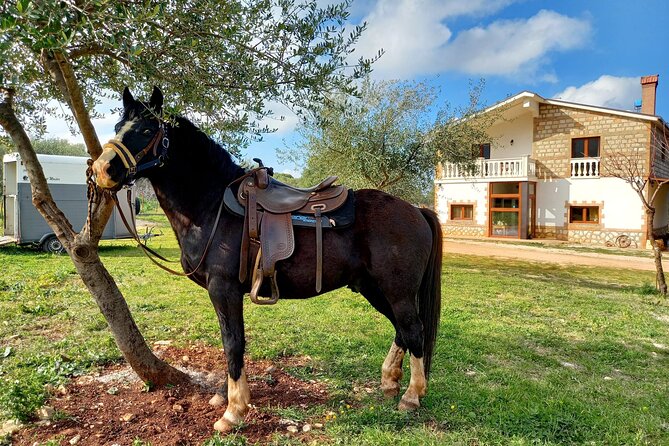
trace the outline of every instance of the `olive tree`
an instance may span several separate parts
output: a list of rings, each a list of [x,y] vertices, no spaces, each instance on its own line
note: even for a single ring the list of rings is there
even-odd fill
[[[354,188],[375,188],[394,194],[414,203],[425,203],[430,196],[435,169],[439,161],[446,160],[469,166],[479,153],[471,148],[487,139],[486,128],[496,117],[495,112],[477,116],[482,83],[471,87],[469,103],[464,107],[453,109],[447,104],[438,104],[438,90],[423,83],[396,81],[375,82],[367,79],[362,83],[359,99],[339,95],[321,106],[313,118],[298,127],[303,140],[297,149],[282,151],[284,157],[301,163],[304,167],[302,183],[310,183],[336,171],[341,181]]]
[[[99,258],[97,246],[113,207],[111,196],[98,190],[88,223],[78,233],[54,203],[28,133],[38,136],[44,129],[45,117],[52,113],[67,120],[81,132],[89,155],[94,160],[101,154],[101,145],[92,122],[94,107],[102,98],[117,94],[125,86],[147,91],[150,86],[159,85],[170,99],[170,112],[188,115],[234,152],[267,129],[256,124],[268,113],[266,105],[269,101],[284,103],[300,110],[307,110],[325,96],[341,92],[348,94],[355,92],[354,80],[368,73],[373,60],[363,59],[350,63],[350,54],[364,27],[345,28],[349,2],[320,8],[316,1],[274,0],[123,0],[17,0],[0,4],[0,125],[11,139],[26,166],[32,187],[33,202],[65,247],[82,279],[105,317],[124,357],[143,380],[158,385],[185,379],[184,375],[154,356],[139,332],[121,292]],[[55,99],[66,105],[67,113],[53,106]]]

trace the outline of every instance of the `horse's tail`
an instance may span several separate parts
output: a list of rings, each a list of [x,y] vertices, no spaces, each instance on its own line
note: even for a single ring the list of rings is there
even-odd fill
[[[436,340],[440,317],[441,305],[441,280],[442,258],[442,233],[440,223],[436,213],[428,209],[422,208],[421,212],[431,228],[432,234],[432,245],[428,263],[421,282],[418,295],[419,316],[423,325],[424,343],[424,369],[426,378],[429,376],[434,348]]]

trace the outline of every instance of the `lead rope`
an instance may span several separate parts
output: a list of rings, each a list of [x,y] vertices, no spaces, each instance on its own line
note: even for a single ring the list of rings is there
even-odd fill
[[[92,166],[94,161],[92,159],[88,159],[87,162],[86,176],[87,192],[87,215],[86,226],[90,235],[90,226],[92,222],[93,208],[93,204],[98,205],[101,199],[100,192],[101,192],[97,186],[93,178],[93,171]]]
[[[153,258],[152,255],[166,262],[173,263],[177,263],[167,259],[144,244],[139,237],[136,230],[136,226],[133,230],[128,222],[121,207],[116,193],[113,193],[112,196],[124,224],[127,229],[144,253],[151,261],[162,269],[170,273],[175,275],[188,277],[198,271],[203,264],[214,237],[217,228],[219,223],[223,205],[223,200],[221,200],[213,227],[208,240],[201,257],[195,269],[187,273],[176,271],[162,264]],[[127,195],[129,208],[132,210],[131,195],[131,191],[128,189]]]

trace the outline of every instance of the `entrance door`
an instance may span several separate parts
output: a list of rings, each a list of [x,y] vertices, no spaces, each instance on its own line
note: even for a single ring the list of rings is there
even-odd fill
[[[521,232],[521,190],[519,182],[507,183],[490,183],[489,188],[490,193],[489,198],[489,234],[493,237],[499,237],[520,238]]]
[[[536,182],[501,182],[499,183],[489,183],[489,223],[488,234],[492,237],[503,237],[525,239],[534,237],[536,228]]]

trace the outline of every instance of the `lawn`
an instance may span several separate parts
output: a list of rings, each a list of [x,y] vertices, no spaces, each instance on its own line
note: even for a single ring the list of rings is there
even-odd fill
[[[282,301],[268,308],[247,304],[245,310],[249,356],[254,359],[296,355],[310,357],[309,364],[289,370],[296,376],[326,382],[332,399],[326,405],[291,411],[295,420],[336,410],[337,414],[315,442],[327,444],[377,445],[442,445],[669,444],[669,305],[653,292],[651,272],[537,264],[447,254],[444,261],[442,319],[428,392],[418,413],[408,414],[394,411],[395,402],[382,400],[379,392],[368,394],[353,389],[378,385],[381,364],[394,336],[389,323],[359,296],[344,289],[304,302]],[[44,401],[44,384],[58,382],[121,359],[102,317],[65,256],[54,256],[11,247],[0,249],[0,418],[27,417]],[[217,322],[205,291],[186,280],[157,270],[130,242],[104,242],[100,253],[127,299],[140,328],[149,340],[171,339],[178,343],[199,342],[220,346]],[[152,247],[171,257],[178,257],[178,247],[169,229],[150,241]],[[291,440],[277,436],[277,445]],[[243,429],[235,441],[243,443]]]

